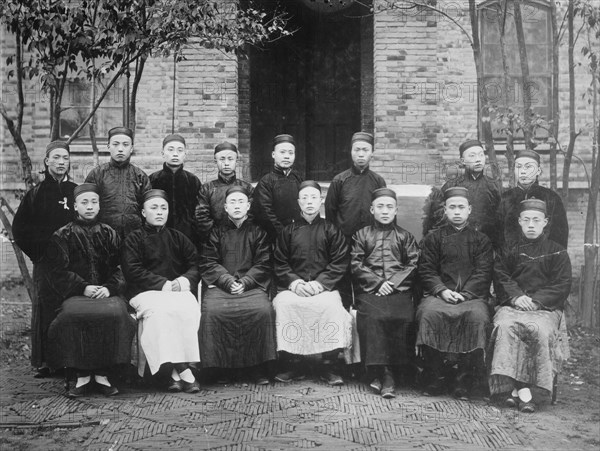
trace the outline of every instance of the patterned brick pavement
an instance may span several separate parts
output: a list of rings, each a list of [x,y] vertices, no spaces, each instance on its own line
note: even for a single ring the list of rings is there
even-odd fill
[[[205,386],[199,394],[170,394],[151,390],[123,389],[121,394],[110,399],[97,395],[74,400],[65,397],[61,378],[34,379],[28,367],[0,370],[0,422],[5,427],[9,424],[25,426],[37,425],[48,428],[63,427],[66,433],[80,425],[92,426],[92,433],[81,448],[92,450],[160,450],[169,448],[203,450],[319,449],[324,450],[393,450],[418,449],[435,451],[450,450],[515,449],[528,445],[528,441],[519,430],[519,415],[515,412],[499,410],[482,402],[462,402],[445,397],[427,398],[412,389],[400,390],[396,399],[386,400],[373,394],[362,384],[351,382],[341,387],[330,387],[323,383],[310,380],[264,386],[241,384],[226,386]]]

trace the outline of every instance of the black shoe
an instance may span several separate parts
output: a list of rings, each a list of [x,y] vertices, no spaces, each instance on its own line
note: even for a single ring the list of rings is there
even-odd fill
[[[171,377],[167,385],[167,391],[172,392],[181,392],[183,389],[182,382],[181,380],[177,381],[173,380]]]
[[[188,382],[181,380],[181,384],[183,392],[188,393],[196,393],[200,391],[199,383],[195,380],[194,382]]]
[[[326,371],[321,375],[321,379],[329,385],[332,386],[339,386],[344,384],[343,378],[340,376],[332,372]]]
[[[103,384],[98,384],[97,382],[98,391],[103,395],[109,397],[109,396],[113,396],[119,393],[119,390],[114,386],[107,386]]]
[[[393,378],[391,374],[385,374],[384,377],[383,383],[382,385],[381,394],[383,398],[388,399],[395,398],[395,383]]]
[[[369,385],[377,394],[381,393],[382,387],[382,386],[381,382],[379,378],[374,378]]]
[[[519,410],[524,413],[534,413],[536,410],[536,406],[534,402],[530,401],[529,402],[521,403]]]
[[[68,390],[66,396],[72,398],[76,398],[84,396],[86,394],[87,388],[89,385],[89,383],[78,387],[76,387],[74,383],[73,386]]]
[[[290,370],[290,371],[279,373],[276,375],[274,379],[279,382],[288,383],[294,380],[301,380],[305,378],[304,374],[298,371],[294,370]]]
[[[518,397],[514,397],[511,395],[507,397],[504,402],[504,405],[509,408],[518,408],[519,406],[519,399]]]
[[[472,381],[472,377],[468,373],[462,372],[464,373],[459,374],[456,379],[456,383],[455,387],[453,391],[453,396],[457,399],[465,401],[469,401],[469,390]]]
[[[428,385],[427,385],[423,391],[423,395],[426,396],[438,396],[444,393],[445,391],[444,383],[444,379],[440,378],[437,378],[437,379]]]
[[[36,369],[36,373],[34,374],[34,378],[38,379],[42,378],[46,378],[50,377],[50,369],[46,367],[41,367],[43,368],[38,368]]]

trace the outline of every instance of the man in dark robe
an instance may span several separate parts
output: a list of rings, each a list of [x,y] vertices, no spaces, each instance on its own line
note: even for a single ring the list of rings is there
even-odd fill
[[[198,266],[199,261],[196,247],[182,232],[166,227],[169,210],[167,194],[162,190],[152,189],[145,193],[142,214],[146,221],[144,226],[127,235],[121,257],[121,266],[126,280],[129,303],[135,310],[138,321],[138,330],[140,357],[138,364],[138,374],[143,376],[146,363],[154,376],[163,364],[171,376],[166,384],[167,391],[195,393],[200,389],[189,364],[199,361],[198,331],[200,320],[200,310],[196,299],[197,287],[200,277]]]
[[[352,136],[351,145],[352,167],[336,175],[332,181],[328,190],[325,202],[326,219],[341,229],[350,246],[353,234],[362,228],[372,223],[371,210],[371,195],[374,190],[386,187],[386,182],[380,175],[370,170],[369,165],[374,153],[374,141],[372,133],[358,132]]]
[[[110,161],[94,168],[87,176],[85,182],[94,184],[98,186],[102,208],[98,220],[109,225],[116,230],[122,240],[132,231],[142,226],[142,217],[140,209],[143,198],[143,194],[151,188],[148,176],[138,167],[132,164],[130,160],[134,148],[133,139],[133,131],[125,127],[116,127],[109,130],[109,138],[107,146],[111,155]]]
[[[432,231],[424,238],[418,272],[424,293],[417,310],[418,335],[416,343],[420,348],[431,379],[424,394],[439,395],[443,389],[441,374],[443,353],[458,355],[458,373],[454,388],[454,397],[467,399],[471,387],[483,365],[483,352],[486,346],[487,332],[490,321],[490,314],[486,299],[489,293],[492,275],[493,257],[491,242],[486,235],[473,229],[467,222],[471,209],[468,200],[468,190],[462,187],[452,187],[445,192],[445,213],[448,221],[444,226]]]
[[[213,228],[208,241],[202,246],[200,271],[207,288],[203,293],[201,307],[202,314],[200,328],[201,359],[203,368],[250,368],[252,378],[259,386],[269,383],[264,363],[276,359],[276,347],[274,330],[275,314],[268,296],[272,265],[269,241],[264,231],[248,219],[250,204],[248,193],[244,186],[232,185],[227,190],[224,207],[229,221]],[[229,376],[222,371],[221,378]]]
[[[321,188],[315,181],[305,181],[300,185],[298,203],[302,212],[301,218],[286,226],[278,237],[274,255],[278,292],[273,302],[276,313],[277,350],[281,351],[288,367],[276,376],[277,381],[288,382],[305,376],[305,368],[297,363],[299,359],[288,355],[301,356],[323,354],[323,365],[321,378],[331,385],[342,385],[344,380],[334,371],[334,365],[340,350],[350,347],[351,342],[352,318],[344,308],[337,287],[348,267],[349,257],[344,235],[337,227],[321,218],[319,212],[322,203]],[[296,360],[295,366],[291,361]]]
[[[479,140],[469,140],[459,145],[460,165],[464,167],[464,171],[446,181],[440,191],[434,190],[430,196],[430,204],[425,221],[424,230],[424,236],[433,228],[441,226],[445,220],[443,192],[452,187],[461,186],[468,190],[470,204],[473,210],[469,218],[469,223],[472,227],[488,236],[494,246],[498,241],[497,211],[500,202],[502,187],[500,181],[489,176],[485,172],[485,165],[486,159],[483,146]]]
[[[419,252],[415,238],[408,232],[395,223],[398,208],[396,194],[392,189],[380,188],[373,192],[371,209],[374,219],[374,224],[363,228],[354,234],[351,261],[352,276],[355,283],[357,314],[357,326],[360,339],[361,359],[367,369],[370,381],[370,386],[385,398],[395,398],[395,383],[392,368],[411,363],[414,350],[414,311],[412,295],[412,285],[418,262]]]
[[[274,147],[272,154],[274,165],[272,171],[261,178],[254,191],[252,206],[252,213],[256,223],[265,229],[271,241],[275,241],[278,235],[284,227],[300,217],[300,210],[297,203],[299,186],[302,181],[302,177],[293,167],[295,159],[295,142],[293,136],[286,134],[275,136],[273,143]]]
[[[53,233],[73,219],[73,192],[76,184],[70,181],[68,175],[70,164],[70,147],[63,141],[53,141],[46,146],[44,180],[26,193],[15,215],[12,226],[14,239],[18,246],[31,260],[33,264],[33,279],[35,294],[32,300],[31,337],[32,350],[31,357],[31,364],[39,370],[35,377],[43,377],[49,374],[49,370],[45,365],[45,356],[43,350],[46,330],[42,328],[41,315],[41,306],[42,302],[40,290],[45,270],[42,262],[49,241]]]
[[[550,189],[539,185],[538,177],[541,173],[540,160],[540,155],[534,151],[524,150],[518,153],[515,159],[515,177],[518,185],[503,192],[498,212],[497,223],[501,227],[499,244],[501,248],[506,246],[512,247],[520,240],[521,230],[518,221],[520,210],[520,203],[524,200],[533,198],[543,200],[546,205],[548,224],[544,231],[548,238],[566,248],[568,244],[569,230],[567,215],[560,196]]]
[[[100,207],[98,191],[96,185],[84,183],[74,189],[76,219],[55,232],[46,251],[47,270],[43,284],[45,293],[42,320],[48,331],[47,361],[50,368],[66,368],[78,378],[68,389],[67,396],[76,397],[83,396],[92,384],[92,378],[101,393],[110,396],[118,393],[118,389],[111,385],[107,377],[110,369],[116,365],[129,363],[131,344],[135,331],[135,321],[128,313],[125,299],[119,295],[123,286],[123,279],[119,268],[120,240],[116,232],[109,226],[98,222],[97,218]]]
[[[163,139],[163,147],[161,152],[164,162],[162,170],[153,173],[149,177],[152,188],[164,190],[169,198],[169,215],[167,226],[183,232],[194,244],[198,245],[200,238],[194,216],[198,193],[202,185],[197,176],[183,168],[187,152],[185,139],[180,134],[171,134]]]
[[[496,257],[494,269],[494,283],[500,308],[494,318],[494,329],[490,343],[492,356],[489,380],[490,390],[493,395],[509,394],[504,403],[510,407],[518,407],[522,412],[533,413],[535,409],[530,387],[537,386],[551,393],[555,375],[560,372],[563,361],[569,357],[568,342],[563,311],[566,300],[570,292],[572,277],[570,259],[565,248],[549,239],[543,232],[548,223],[545,202],[537,199],[529,199],[521,202],[520,213],[518,221],[522,232],[518,243],[511,248],[505,248]]]
[[[213,227],[229,221],[228,216],[224,209],[226,192],[232,186],[243,186],[251,200],[253,189],[251,184],[236,177],[236,167],[239,156],[238,148],[233,144],[228,142],[224,142],[217,145],[214,150],[214,157],[218,171],[218,175],[216,179],[204,184],[201,188],[198,195],[198,203],[195,212],[195,218],[199,231],[204,239],[208,238]]]

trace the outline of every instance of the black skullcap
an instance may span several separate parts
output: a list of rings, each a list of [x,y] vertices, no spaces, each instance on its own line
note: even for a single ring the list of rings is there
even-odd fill
[[[321,187],[316,181],[312,180],[304,180],[299,186],[298,192],[302,191],[303,189],[311,187],[317,189],[320,193],[322,192]]]
[[[277,144],[284,143],[290,143],[294,145],[295,147],[295,141],[293,136],[288,134],[281,134],[276,136],[275,136],[273,140],[273,146],[276,146]]]
[[[237,147],[232,143],[226,141],[217,145],[214,150],[214,154],[216,155],[217,153],[225,150],[229,150],[234,151],[237,153],[238,151]]]
[[[445,190],[444,195],[444,200],[446,200],[453,197],[462,197],[468,200],[469,199],[468,195],[468,191],[465,187],[455,186],[457,187],[452,187]]]
[[[46,147],[46,153],[45,151],[46,156],[48,156],[52,150],[59,149],[64,149],[68,151],[70,154],[70,148],[66,141],[58,140],[57,140],[50,142]]]
[[[479,147],[483,148],[483,147],[482,143],[478,140],[473,139],[475,140],[468,140],[462,143],[459,147],[459,151],[460,157],[462,157],[464,152],[470,148],[473,147]]]
[[[144,203],[150,199],[157,197],[163,198],[164,199],[168,201],[168,199],[167,195],[165,191],[160,189],[150,189],[144,193],[143,199],[143,203]]]
[[[115,127],[111,129],[110,129],[108,133],[108,137],[109,141],[113,136],[118,135],[125,135],[129,137],[133,142],[134,136],[133,131],[130,129],[126,127]]]
[[[389,188],[380,188],[373,191],[371,197],[371,201],[373,201],[378,198],[381,197],[391,197],[396,200],[397,200],[397,195],[395,191]]]
[[[538,164],[539,166],[540,162],[540,156],[537,152],[530,150],[525,150],[527,149],[519,151],[516,155],[514,160],[525,157],[534,159]]]
[[[80,185],[79,185],[74,188],[74,199],[75,199],[81,194],[88,192],[93,192],[99,195],[99,191],[97,185],[92,183],[84,183]]]
[[[167,136],[163,139],[162,147],[163,145],[163,147],[167,144],[174,141],[179,142],[186,146],[186,142],[183,136],[182,136],[178,134],[171,134]]]
[[[231,185],[226,191],[226,200],[231,194],[236,193],[241,193],[245,195],[249,198],[249,196],[248,192],[244,186],[240,185]]]
[[[372,145],[373,147],[374,143],[374,138],[372,134],[367,132],[364,132],[360,131],[362,132],[357,132],[353,134],[351,141],[351,145],[358,141],[364,141]]]
[[[542,200],[534,198],[526,199],[520,202],[520,212],[530,210],[534,210],[542,212],[546,216],[546,203]]]

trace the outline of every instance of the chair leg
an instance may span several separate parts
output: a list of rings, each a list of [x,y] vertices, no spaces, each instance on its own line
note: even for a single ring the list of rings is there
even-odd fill
[[[556,404],[557,395],[558,383],[558,376],[557,372],[554,376],[553,380],[552,389],[551,404],[554,405]]]

